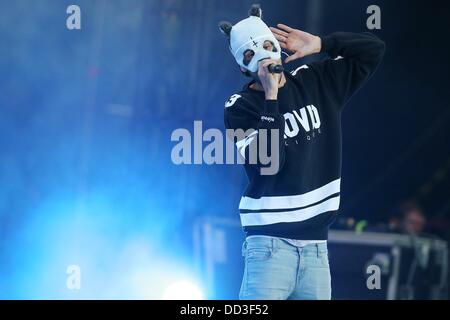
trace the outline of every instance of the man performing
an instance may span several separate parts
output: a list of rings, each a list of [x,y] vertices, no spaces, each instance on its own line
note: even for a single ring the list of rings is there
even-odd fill
[[[264,166],[260,161],[255,164],[245,162],[245,169],[250,182],[239,204],[241,222],[246,234],[243,250],[245,265],[239,299],[331,299],[331,281],[326,240],[329,227],[337,216],[340,200],[341,163],[341,111],[350,98],[371,76],[382,59],[385,49],[385,43],[370,33],[359,34],[339,32],[320,37],[280,24],[275,28],[269,29],[261,19],[262,13],[258,5],[253,5],[250,11],[250,16],[233,26],[227,22],[221,22],[219,28],[228,37],[230,49],[243,73],[254,79],[238,93],[234,95],[225,103],[224,120],[227,129],[255,130],[252,134],[241,140],[235,142],[240,153],[247,160],[251,148],[263,131],[279,130],[278,148],[269,148],[273,141],[267,141],[269,151],[276,152],[279,162],[278,172],[271,175],[263,175],[259,169]],[[331,58],[305,65],[289,73],[282,71],[281,49],[291,54],[284,62],[289,62],[315,53],[325,53]]]

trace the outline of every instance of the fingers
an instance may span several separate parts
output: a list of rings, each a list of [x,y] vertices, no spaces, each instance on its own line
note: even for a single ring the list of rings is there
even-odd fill
[[[264,59],[259,62],[259,67],[260,69],[265,68],[269,65],[272,64],[278,64],[279,62],[273,59]]]
[[[295,30],[295,29],[292,28],[286,25],[282,24],[277,24],[277,27],[281,29],[282,29],[288,33],[289,33]]]
[[[274,33],[275,38],[281,43],[286,43],[287,39],[286,37],[279,35]]]
[[[270,27],[270,29],[274,34],[275,36],[288,37],[288,33],[279,29],[272,27]]]
[[[265,66],[266,60],[263,60],[258,62],[258,74],[260,77],[264,75],[266,73],[266,69]]]
[[[287,37],[276,31],[274,30],[278,30],[278,29],[271,27],[270,29],[272,30],[275,37],[278,41],[280,45],[280,47],[284,50],[289,50],[287,47]],[[282,33],[287,35],[285,32],[281,31],[279,32],[283,32]]]
[[[268,68],[269,65],[274,64],[279,64],[279,61],[272,59],[264,59],[260,61],[259,60],[258,67],[259,65],[258,73],[261,77],[262,76],[269,73]]]

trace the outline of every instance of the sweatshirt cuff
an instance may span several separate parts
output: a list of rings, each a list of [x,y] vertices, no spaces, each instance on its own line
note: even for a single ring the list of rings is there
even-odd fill
[[[272,114],[279,113],[279,111],[278,100],[265,100],[264,111],[266,113]]]
[[[335,44],[335,40],[333,36],[332,35],[329,35],[325,36],[320,36],[322,42],[321,45],[321,49],[320,53],[325,53],[330,54]]]

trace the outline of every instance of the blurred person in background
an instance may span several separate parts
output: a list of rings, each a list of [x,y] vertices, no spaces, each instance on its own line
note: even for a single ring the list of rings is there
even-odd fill
[[[414,235],[420,235],[424,233],[426,229],[427,223],[427,219],[420,206],[416,202],[412,201],[408,201],[403,203],[398,206],[396,215],[389,222],[389,226],[392,231],[402,233]]]

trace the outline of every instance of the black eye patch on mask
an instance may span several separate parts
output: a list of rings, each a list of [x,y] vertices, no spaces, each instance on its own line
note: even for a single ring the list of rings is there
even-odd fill
[[[246,66],[250,63],[254,55],[254,51],[252,50],[246,50],[244,53],[243,64]],[[252,55],[250,59],[246,59],[247,52],[248,53],[252,53]]]

